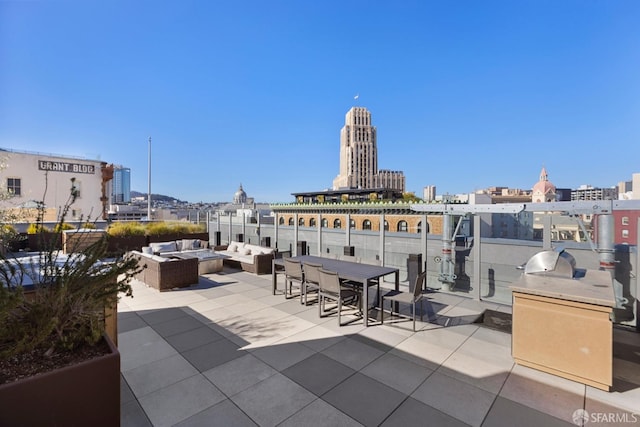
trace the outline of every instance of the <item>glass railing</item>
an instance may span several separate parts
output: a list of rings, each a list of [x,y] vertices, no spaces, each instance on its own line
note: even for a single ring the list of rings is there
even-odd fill
[[[518,279],[523,272],[517,268],[524,264],[535,254],[542,250],[542,242],[538,240],[524,240],[485,238],[480,239],[480,267],[476,269],[476,252],[473,247],[455,246],[451,258],[455,280],[446,280],[442,237],[438,235],[428,235],[424,249],[420,233],[385,232],[382,238],[379,231],[350,230],[348,242],[346,229],[321,229],[320,240],[318,245],[318,229],[314,227],[298,227],[296,238],[295,227],[278,225],[277,238],[274,225],[261,226],[258,233],[258,224],[233,224],[223,223],[218,231],[214,221],[210,225],[210,232],[220,231],[222,243],[229,241],[229,229],[234,241],[244,229],[245,241],[258,244],[267,236],[270,240],[270,245],[282,251],[291,250],[293,254],[297,254],[297,246],[304,242],[307,254],[331,257],[342,257],[346,247],[352,247],[357,261],[374,263],[382,261],[387,266],[400,269],[401,286],[408,286],[410,256],[421,258],[420,270],[427,270],[427,286],[440,292],[466,296],[473,299],[511,305],[510,285]],[[615,280],[626,300],[626,305],[617,311],[619,323],[636,325],[635,315],[637,304],[636,247],[624,246],[616,249],[617,272]],[[599,256],[588,242],[562,242],[561,246],[574,256],[578,267],[586,269],[599,269]],[[480,279],[474,277],[479,270]]]

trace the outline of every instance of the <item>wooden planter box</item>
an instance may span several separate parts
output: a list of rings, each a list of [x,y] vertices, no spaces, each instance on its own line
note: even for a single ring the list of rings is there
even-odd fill
[[[63,252],[68,254],[69,253],[80,252],[84,251],[92,245],[102,240],[106,234],[104,230],[82,229],[84,230],[65,230],[62,235]]]
[[[0,399],[3,409],[0,413],[0,426],[100,426],[111,427],[120,425],[120,354],[111,340],[105,335],[106,340],[111,350],[109,354],[56,370],[7,384],[0,385]]]

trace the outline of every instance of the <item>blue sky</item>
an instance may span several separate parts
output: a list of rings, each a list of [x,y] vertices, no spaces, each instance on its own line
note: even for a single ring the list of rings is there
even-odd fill
[[[291,193],[328,189],[339,170],[339,132],[346,112],[354,105],[368,108],[378,132],[379,168],[405,171],[407,189],[421,196],[424,185],[436,185],[438,194],[464,193],[496,185],[530,189],[538,179],[541,168],[546,167],[551,181],[560,188],[575,188],[582,184],[608,188],[640,171],[640,0],[436,1],[194,1],[0,1],[0,147],[98,159],[132,168],[132,189],[147,192],[148,137],[152,136],[152,191],[194,202],[229,201],[241,182],[250,197],[262,202],[292,202]]]

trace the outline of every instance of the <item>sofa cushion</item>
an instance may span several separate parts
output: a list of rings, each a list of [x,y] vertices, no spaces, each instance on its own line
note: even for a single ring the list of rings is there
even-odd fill
[[[175,241],[169,241],[167,242],[155,242],[148,244],[151,248],[153,253],[159,253],[177,251],[177,246]]]
[[[180,250],[183,251],[188,250],[199,249],[200,247],[200,240],[198,239],[182,239],[180,243],[181,243]]]
[[[254,255],[267,254],[271,254],[273,251],[273,249],[256,245],[252,245],[248,244],[244,246],[247,247],[251,249],[251,254]]]

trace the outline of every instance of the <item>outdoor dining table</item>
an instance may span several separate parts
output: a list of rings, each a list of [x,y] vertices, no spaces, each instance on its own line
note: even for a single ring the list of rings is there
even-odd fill
[[[341,260],[308,255],[294,256],[291,259],[302,262],[321,264],[323,269],[336,272],[340,279],[349,281],[362,283],[363,315],[363,323],[366,328],[368,325],[368,285],[370,281],[379,280],[384,276],[391,274],[395,274],[395,289],[399,291],[399,269],[397,268]],[[273,259],[272,278],[273,294],[275,295],[277,287],[277,274],[283,273],[284,262],[282,258]]]

